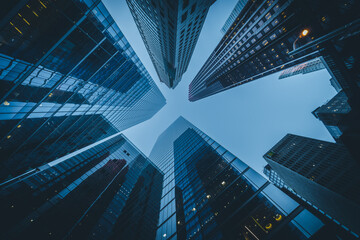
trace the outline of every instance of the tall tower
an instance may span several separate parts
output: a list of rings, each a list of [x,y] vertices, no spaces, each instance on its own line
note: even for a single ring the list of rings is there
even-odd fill
[[[75,0],[53,1],[30,1],[12,1],[5,3],[9,10],[3,15],[0,28],[0,153],[1,157],[0,168],[0,181],[16,176],[92,143],[146,120],[150,118],[165,105],[165,99],[101,1],[79,1]]]
[[[221,30],[221,31],[224,35],[228,31],[232,24],[236,19],[242,10],[245,6],[248,1],[249,0],[238,0],[237,4],[235,6],[230,15],[223,26]]]
[[[286,185],[281,177],[277,173],[277,172],[273,170],[269,164],[264,167],[263,172],[268,178],[271,183],[272,183],[296,201],[303,206],[321,220],[325,225],[326,231],[329,235],[324,235],[324,239],[330,239],[336,236],[340,239],[358,239],[358,235],[353,232],[347,227],[342,224],[327,213],[315,206],[310,202],[305,199],[300,195]]]
[[[156,234],[163,178],[163,173],[129,141],[123,135],[118,133],[96,143],[40,167],[35,172],[1,185],[0,193],[1,211],[7,219],[1,225],[0,235],[2,239],[65,239],[154,239]]]
[[[128,5],[156,70],[161,82],[165,83],[170,88],[175,88],[180,81],[182,76],[187,69],[202,27],[209,8],[216,0],[169,0],[165,1],[159,0],[154,0],[150,1],[144,0],[127,0]]]
[[[286,1],[280,0],[274,0],[268,1],[257,0],[249,1],[242,9],[240,13],[189,86],[189,101],[195,101],[263,77],[310,60],[322,54],[330,67],[326,67],[335,71],[334,63],[335,53],[328,57],[328,52],[333,48],[340,49],[348,38],[349,45],[342,47],[344,56],[351,71],[356,72],[356,67],[359,61],[357,51],[351,52],[352,48],[358,48],[356,41],[358,37],[354,37],[358,32],[359,25],[358,21],[359,13],[353,9],[359,9],[359,1],[325,1],[295,0]],[[340,38],[345,35],[336,46],[326,46],[327,51],[320,52],[325,46],[325,42],[331,42],[335,37]],[[358,80],[355,76],[352,80],[342,81],[345,86],[349,82]],[[354,21],[357,24],[348,25]],[[352,61],[346,58],[354,59]]]
[[[358,235],[360,235],[360,222],[359,218],[360,210],[360,177],[359,173],[360,169],[360,165],[351,156],[348,150],[342,145],[294,135],[288,134],[283,138],[277,144],[264,155],[265,159],[287,186],[308,201],[319,208]]]
[[[316,239],[321,239],[324,225],[321,221],[284,193],[266,180],[259,174],[204,133],[183,118],[181,116],[160,135],[150,155],[150,159],[164,172],[164,179],[159,221],[156,239],[240,239],[306,239],[312,236]]]

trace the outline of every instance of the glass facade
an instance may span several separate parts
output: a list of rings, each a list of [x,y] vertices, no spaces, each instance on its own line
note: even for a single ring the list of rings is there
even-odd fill
[[[1,239],[8,239],[145,239],[155,239],[161,195],[162,172],[121,134],[116,134],[101,141],[41,167],[37,171],[2,185],[0,194],[1,212],[7,217],[7,221],[1,224]]]
[[[312,236],[319,236],[319,230],[324,226],[321,221],[280,190],[271,184],[260,175],[220,145],[183,118],[179,118],[163,133],[159,137],[151,153],[150,158],[164,173],[164,179],[158,227],[156,239],[291,239],[306,239]]]
[[[182,76],[187,69],[189,63],[209,8],[215,0],[178,0],[168,1],[154,0],[150,1],[144,0],[127,0],[128,5],[156,70],[161,82],[165,83],[170,88],[175,88],[181,80]]]
[[[344,145],[322,141],[290,134],[288,134],[283,138],[277,144],[264,155],[265,160],[284,182],[291,189],[297,194],[336,220],[347,229],[355,233],[359,238],[360,228],[359,230],[360,223],[358,217],[360,213],[360,175],[358,174],[360,170],[359,164],[351,156],[349,152]]]
[[[66,0],[62,1],[49,0],[43,1],[29,0],[27,1],[9,1],[5,4],[8,11],[3,17],[0,35],[1,40],[0,49],[0,154],[3,156],[1,160],[0,181],[11,178],[76,150],[150,118],[165,104],[165,99],[157,87],[101,1]]]
[[[282,79],[290,77],[296,75],[301,74],[305,74],[320,70],[324,69],[325,67],[321,58],[317,58],[317,59],[312,60],[298,65],[285,70],[280,73],[279,79]]]
[[[221,31],[224,35],[228,31],[232,24],[234,22],[241,11],[245,6],[248,0],[238,0],[238,1],[224,25],[221,30]]]
[[[268,178],[270,182],[280,189],[299,203],[321,220],[325,225],[322,229],[322,233],[323,239],[333,239],[336,235],[338,239],[347,239],[351,240],[354,239],[358,239],[356,234],[352,233],[348,228],[343,226],[339,221],[330,216],[322,210],[315,206],[310,202],[305,199],[290,188],[288,187],[277,173],[277,172],[273,170],[268,163],[264,168],[263,172]]]

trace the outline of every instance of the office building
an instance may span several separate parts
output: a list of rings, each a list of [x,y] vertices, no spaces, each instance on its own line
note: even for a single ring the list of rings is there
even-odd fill
[[[0,134],[0,155],[2,156],[0,166],[0,181],[11,178],[51,161],[150,118],[165,105],[165,99],[101,1],[81,1],[75,0],[53,1],[32,1],[12,1],[5,3],[8,10],[2,17],[0,35]]]
[[[329,132],[336,142],[344,144],[346,148],[351,152],[353,159],[360,159],[359,140],[360,142],[360,131],[359,120],[360,122],[359,110],[356,105],[352,104],[352,106],[350,106],[351,101],[344,91],[340,91],[331,99],[325,104],[319,107],[313,111],[313,115],[321,121],[325,126]]]
[[[290,77],[296,75],[301,74],[305,74],[313,72],[324,69],[325,67],[320,57],[316,59],[312,60],[298,65],[282,71],[279,77],[279,79],[282,79]]]
[[[285,189],[290,189],[279,176],[271,167],[268,163],[264,168],[263,171],[264,174],[268,177],[269,181],[279,188],[280,189],[287,188]]]
[[[161,82],[165,83],[170,88],[176,88],[188,66],[207,14],[209,8],[216,0],[175,0],[171,1],[153,0],[127,0],[127,2],[136,24]]]
[[[315,206],[310,202],[305,199],[289,187],[288,187],[277,173],[277,172],[273,170],[268,163],[263,169],[263,173],[268,177],[269,181],[297,202],[303,206],[309,211],[321,220],[325,225],[326,230],[329,234],[323,239],[333,239],[336,235],[337,239],[358,239],[358,235],[350,231],[347,227],[343,225],[335,219],[330,216],[322,210]]]
[[[117,133],[103,140],[40,167],[34,172],[1,185],[0,193],[1,211],[6,221],[2,221],[0,235],[2,239],[147,239],[154,239],[156,233],[162,187],[163,175],[161,171],[130,142],[121,134]]]
[[[230,28],[223,37],[189,86],[189,101],[195,101],[271,74],[308,61],[320,56],[324,56],[324,60],[331,65],[332,61],[328,56],[329,49],[325,52],[320,51],[323,47],[316,43],[330,37],[327,35],[342,37],[351,39],[343,52],[346,58],[358,53],[351,53],[351,48],[358,48],[355,37],[351,38],[350,27],[346,25],[359,18],[359,12],[355,10],[360,7],[358,1],[330,1],[320,0],[315,2],[308,0],[297,0],[285,1],[277,0],[267,1],[255,0],[247,3]],[[355,55],[355,63],[351,65],[354,70],[358,59]],[[359,32],[354,30],[354,34]]]
[[[223,34],[227,34],[226,33],[238,16],[243,8],[244,8],[248,0],[238,0],[238,1],[224,25],[221,29],[221,31]]]
[[[349,100],[345,93],[341,91],[325,104],[319,107],[313,111],[313,115],[320,120],[321,120],[331,135],[337,142],[341,142],[341,136],[343,135],[343,131],[347,129],[346,125],[344,128],[343,123],[349,122],[344,120],[349,119],[349,115],[351,111],[351,108],[347,101]]]
[[[180,117],[160,135],[150,155],[150,159],[164,172],[164,178],[159,221],[156,239],[291,239],[302,239],[322,237],[324,224],[317,218],[273,185],[243,162],[186,120]]]
[[[288,134],[263,156],[274,171],[278,174],[285,184],[299,195],[320,209],[359,236],[360,230],[360,221],[359,217],[360,211],[360,174],[359,176],[360,167],[359,163],[352,158],[346,147],[340,144],[332,143],[294,135]]]

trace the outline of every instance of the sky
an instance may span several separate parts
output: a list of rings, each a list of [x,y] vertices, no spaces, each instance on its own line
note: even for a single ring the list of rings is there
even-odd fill
[[[280,72],[268,76],[195,102],[188,102],[188,89],[189,85],[219,42],[222,36],[220,30],[238,0],[217,0],[210,8],[187,70],[178,86],[174,89],[170,89],[160,82],[125,0],[103,0],[105,5],[136,53],[167,100],[167,104],[151,119],[128,129],[122,132],[148,157],[158,136],[173,122],[180,116],[182,116],[262,175],[262,171],[266,163],[262,156],[283,137],[288,133],[334,142],[331,136],[321,122],[313,116],[311,112],[331,99],[337,93],[330,83],[330,75],[324,70],[279,80]]]

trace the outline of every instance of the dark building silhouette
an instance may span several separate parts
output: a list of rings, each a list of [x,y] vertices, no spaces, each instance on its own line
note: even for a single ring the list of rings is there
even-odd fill
[[[0,26],[0,153],[2,157],[0,163],[0,182],[18,175],[83,147],[150,118],[165,104],[165,99],[155,84],[101,1],[89,1],[67,0],[60,1],[50,0],[44,1],[26,0],[24,1],[7,1],[2,7],[3,12]]]
[[[150,1],[142,0],[127,0],[128,5],[156,70],[161,82],[165,83],[170,88],[175,88],[181,80],[182,76],[186,71],[206,17],[208,10],[215,0],[174,0],[168,1],[154,0]]]
[[[301,205],[296,202],[216,142],[186,120],[180,117],[160,135],[151,153],[150,157],[160,168],[164,173],[164,179],[158,230],[156,239],[292,239],[319,239],[327,235],[323,223]]]
[[[359,123],[360,119],[359,110],[354,104],[350,106],[351,101],[344,91],[341,91],[337,94],[325,104],[319,107],[313,111],[313,115],[321,121],[325,126],[331,135],[337,142],[345,145],[352,155],[354,159],[360,159],[360,151],[359,147],[360,135],[360,127]]]
[[[288,134],[263,156],[265,159],[286,185],[303,198],[314,205],[359,236],[360,231],[359,227],[360,201],[360,176],[358,173],[360,170],[360,165],[352,157],[346,147],[340,144],[332,143],[294,135]]]
[[[1,224],[1,239],[138,239],[151,239],[155,238],[159,212],[163,175],[161,171],[156,167],[122,135],[116,134],[108,138],[41,167],[35,172],[2,185],[0,193],[1,211],[7,217],[7,221]]]
[[[343,225],[335,219],[313,204],[302,197],[289,187],[288,187],[277,173],[277,172],[273,170],[268,163],[264,168],[263,172],[268,178],[270,182],[276,186],[293,199],[303,206],[309,211],[321,220],[325,225],[322,230],[323,234],[323,239],[358,239],[358,235],[350,231],[349,228]]]

